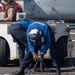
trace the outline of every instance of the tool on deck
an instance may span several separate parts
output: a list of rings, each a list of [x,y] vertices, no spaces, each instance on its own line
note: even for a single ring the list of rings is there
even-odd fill
[[[42,60],[42,56],[40,55],[38,55],[38,59],[33,68],[33,69],[28,71],[27,74],[33,74],[35,71],[36,67],[38,63],[39,61],[40,63],[40,70],[41,72],[45,72],[44,68],[45,66],[45,64]]]

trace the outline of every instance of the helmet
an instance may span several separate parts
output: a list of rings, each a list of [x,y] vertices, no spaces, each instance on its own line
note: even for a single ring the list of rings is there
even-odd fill
[[[28,34],[30,38],[31,41],[34,42],[40,41],[41,36],[40,35],[40,34],[42,32],[37,29],[32,29]]]

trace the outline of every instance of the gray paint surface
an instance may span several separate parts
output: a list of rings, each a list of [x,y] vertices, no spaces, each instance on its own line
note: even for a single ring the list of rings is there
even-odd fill
[[[75,20],[75,0],[24,0],[24,12],[27,14],[28,17],[32,18],[45,19],[51,19],[56,20],[60,19],[61,16],[61,19],[66,20]],[[28,15],[32,15],[30,16],[29,17]]]

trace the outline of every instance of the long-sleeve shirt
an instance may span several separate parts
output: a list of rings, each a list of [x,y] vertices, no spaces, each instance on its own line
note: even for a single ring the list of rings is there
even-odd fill
[[[37,29],[43,33],[44,37],[45,44],[38,44],[41,46],[40,51],[41,52],[45,52],[49,49],[47,48],[50,48],[51,40],[50,36],[50,32],[49,25],[47,23],[43,22],[35,22],[33,23],[28,27],[27,32],[27,36],[28,46],[30,50],[32,53],[33,55],[35,53],[35,49],[32,41],[31,41],[29,36],[28,35],[29,32],[33,29]]]
[[[23,27],[24,27],[24,28],[26,32],[29,26],[30,24],[31,26],[32,21],[26,18],[27,19],[21,20],[23,21],[14,22],[11,24],[20,25]],[[28,47],[26,47],[25,53],[27,54],[29,51]],[[25,38],[26,38],[26,37],[25,36]]]
[[[17,24],[16,25],[20,24],[21,26],[25,28],[26,31],[28,27],[32,22],[32,21],[28,19],[24,19],[24,20],[16,22],[11,23],[13,24]]]

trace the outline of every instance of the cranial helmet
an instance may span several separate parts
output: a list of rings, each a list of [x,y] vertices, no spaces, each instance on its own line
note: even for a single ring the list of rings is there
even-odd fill
[[[37,42],[38,40],[41,36],[41,31],[40,31],[37,29],[32,29],[28,34],[30,38],[31,41],[33,42]]]

